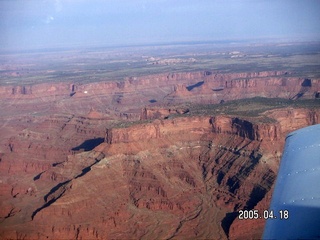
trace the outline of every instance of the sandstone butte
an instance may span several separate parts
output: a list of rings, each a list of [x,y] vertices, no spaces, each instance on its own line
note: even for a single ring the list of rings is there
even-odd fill
[[[259,97],[293,99],[319,99],[320,80],[299,78],[287,72],[268,72],[227,74],[211,72],[194,72],[189,73],[162,74],[126,79],[122,81],[109,81],[83,84],[67,82],[14,86],[0,86],[1,110],[0,119],[0,170],[1,174],[0,191],[0,238],[5,239],[168,239],[175,238],[222,239],[238,239],[261,238],[265,220],[237,220],[237,211],[244,209],[257,209],[261,211],[268,208],[286,134],[296,129],[320,122],[320,108],[296,108],[290,107],[273,109],[261,113],[273,121],[261,121],[257,118],[243,117],[225,114],[188,116],[188,108],[175,106],[185,102],[214,104],[236,99]],[[180,115],[171,119],[170,114]]]

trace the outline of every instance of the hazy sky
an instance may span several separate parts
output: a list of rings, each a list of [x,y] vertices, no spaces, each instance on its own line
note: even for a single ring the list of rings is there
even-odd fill
[[[320,0],[0,0],[0,49],[22,49],[73,46],[121,45],[169,42],[194,41],[277,38],[296,39],[304,38],[312,40],[320,40]]]

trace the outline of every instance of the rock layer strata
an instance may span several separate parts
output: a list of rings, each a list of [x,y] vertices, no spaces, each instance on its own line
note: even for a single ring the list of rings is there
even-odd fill
[[[2,103],[0,155],[1,189],[0,238],[100,239],[111,238],[196,238],[233,239],[260,238],[264,221],[237,220],[236,213],[242,209],[267,209],[286,134],[296,129],[319,122],[320,109],[282,108],[262,113],[275,121],[263,122],[245,117],[226,115],[187,116],[189,109],[173,105],[187,100],[198,103],[213,103],[252,96],[281,97],[295,100],[301,98],[315,98],[314,92],[319,91],[319,81],[296,78],[285,72],[271,72],[228,74],[209,72],[166,74],[126,79],[120,82],[103,82],[87,84],[64,83],[29,86],[0,87],[1,97],[6,103]],[[144,120],[137,124],[120,126],[123,120]],[[180,117],[170,118],[171,113]],[[158,106],[150,109],[145,105]]]

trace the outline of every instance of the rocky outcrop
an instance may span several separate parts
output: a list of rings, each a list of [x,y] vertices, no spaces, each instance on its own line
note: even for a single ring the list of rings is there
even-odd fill
[[[190,135],[195,134],[200,134],[205,132],[210,128],[209,117],[191,117],[189,118],[179,118],[164,120],[156,120],[151,123],[135,125],[123,128],[112,128],[106,130],[106,136],[105,141],[108,143],[117,143],[126,142],[124,143],[132,142],[145,141],[158,138],[167,137],[173,135],[179,135],[179,133],[184,133],[189,130]]]
[[[318,79],[307,79],[309,84],[305,86],[306,79],[301,78],[291,77],[289,73],[282,71],[274,71],[250,73],[220,73],[208,72],[177,73],[152,75],[151,76],[131,77],[118,82],[113,81],[90,83],[57,83],[14,86],[0,86],[0,90],[1,98],[10,98],[18,96],[26,98],[34,98],[54,96],[67,97],[65,96],[80,97],[86,97],[92,95],[113,94],[114,96],[121,94],[137,94],[136,91],[147,91],[149,95],[151,90],[155,86],[160,89],[156,92],[153,90],[155,98],[161,99],[169,94],[188,97],[191,95],[190,91],[194,90],[198,95],[202,94],[206,96],[207,100],[214,101],[223,99],[226,100],[256,96],[275,97],[294,98],[298,93],[303,94],[299,97],[315,98],[315,92],[319,91],[320,84]],[[197,88],[188,88],[188,86],[195,85],[200,82],[204,83]],[[192,97],[198,99],[196,95]]]
[[[278,142],[284,141],[287,129],[281,117],[274,123],[261,123],[233,116],[194,116],[160,120],[119,128],[107,128],[105,142],[97,146],[93,150],[71,155],[64,161],[39,170],[39,175],[33,174],[33,184],[17,185],[12,191],[8,185],[4,190],[11,194],[11,198],[18,199],[17,204],[10,200],[3,201],[2,226],[1,237],[12,237],[17,236],[32,238],[41,235],[50,238],[121,238],[133,237],[164,238],[192,236],[196,238],[232,238],[259,236],[264,222],[255,225],[255,231],[249,231],[252,227],[253,222],[247,222],[240,228],[237,213],[240,209],[267,208],[276,174],[276,166],[280,156],[282,146]],[[285,113],[311,117],[304,123],[298,117],[294,126],[317,120],[320,112],[314,111],[303,111],[299,113],[299,109],[281,109],[269,113],[274,116],[281,116]],[[70,122],[89,122],[93,120],[71,118],[67,124],[62,124],[58,129],[78,128]],[[12,142],[12,152],[18,151]],[[32,202],[32,208],[24,208]],[[36,134],[33,139],[42,137]],[[206,227],[210,220],[210,228]],[[274,144],[270,151],[270,144]]]
[[[213,131],[217,133],[224,133],[236,135],[247,138],[251,140],[261,141],[264,139],[268,141],[275,141],[279,140],[278,136],[282,135],[281,134],[280,126],[276,123],[272,124],[265,124],[261,123],[259,124],[255,124],[247,120],[237,118],[237,117],[233,118],[222,116],[212,117],[211,122],[213,127]]]
[[[280,110],[270,111],[270,116],[272,116],[279,121],[273,123],[253,122],[238,117],[224,116],[219,116],[211,117],[207,116],[193,117],[178,117],[171,119],[156,120],[150,123],[141,124],[118,128],[110,128],[106,130],[105,142],[110,143],[131,142],[142,141],[164,137],[186,131],[202,133],[210,128],[210,131],[217,134],[225,134],[234,135],[254,141],[263,142],[261,141],[273,142],[282,139],[283,132],[287,133],[302,126],[312,125],[318,123],[319,111],[303,109],[282,109]],[[177,110],[165,109],[149,110],[145,109],[143,114],[151,119],[156,115],[161,118],[164,116],[169,116],[172,112],[176,113]]]
[[[290,132],[295,130],[296,129],[300,128],[300,126],[304,126],[313,125],[319,123],[319,117],[320,119],[319,110],[317,109],[312,110],[306,109],[300,109],[290,108],[288,109],[283,109],[275,111],[271,111],[267,114],[272,118],[277,119],[280,125],[281,129],[286,132]]]
[[[183,107],[177,108],[164,108],[158,107],[154,108],[150,107],[144,107],[141,113],[140,119],[143,120],[161,119],[165,119],[171,117],[169,116],[173,114],[180,115],[189,113],[190,110],[187,108],[181,108]]]
[[[206,71],[202,72],[163,74],[158,74],[147,76],[127,78],[121,81],[104,81],[89,83],[79,83],[65,82],[15,86],[0,86],[0,97],[3,101],[0,105],[3,110],[3,114],[8,114],[14,110],[14,115],[47,115],[59,113],[64,113],[85,116],[94,107],[100,118],[107,118],[111,120],[133,120],[156,118],[157,114],[165,117],[166,113],[158,109],[164,106],[174,106],[181,103],[222,103],[230,100],[257,97],[279,97],[287,99],[295,99],[299,98],[315,99],[320,88],[320,80],[294,77],[283,71],[248,73],[223,73]],[[148,110],[141,114],[143,108]]]
[[[61,115],[63,116],[52,116],[48,118],[39,117],[33,120],[33,123],[29,123],[28,127],[18,132],[16,137],[11,137],[4,142],[3,149],[4,155],[2,164],[0,164],[0,171],[14,173],[21,172],[32,172],[34,173],[43,171],[48,168],[51,164],[64,161],[67,155],[75,152],[94,149],[90,145],[94,145],[100,139],[104,139],[105,131],[104,119],[96,119]]]

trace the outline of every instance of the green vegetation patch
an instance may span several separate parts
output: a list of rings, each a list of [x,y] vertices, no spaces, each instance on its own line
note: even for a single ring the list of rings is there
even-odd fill
[[[320,109],[320,100],[314,99],[309,99],[291,100],[280,98],[273,98],[255,97],[253,98],[234,100],[218,104],[186,104],[180,107],[188,108],[189,112],[186,114],[173,114],[168,117],[171,118],[191,116],[212,116],[225,115],[243,118],[244,119],[250,119],[250,121],[255,122],[273,123],[277,121],[276,120],[267,116],[266,112],[272,110],[286,108],[290,107],[295,108]]]
[[[264,117],[261,115],[267,111],[277,109],[290,107],[297,108],[310,108],[308,109],[320,108],[320,101],[316,99],[311,99],[291,100],[279,98],[272,98],[254,97],[254,98],[235,100],[219,104],[193,105],[190,106],[190,111],[191,115],[230,115],[243,117],[247,118],[251,118]],[[269,121],[271,119],[265,119]]]

